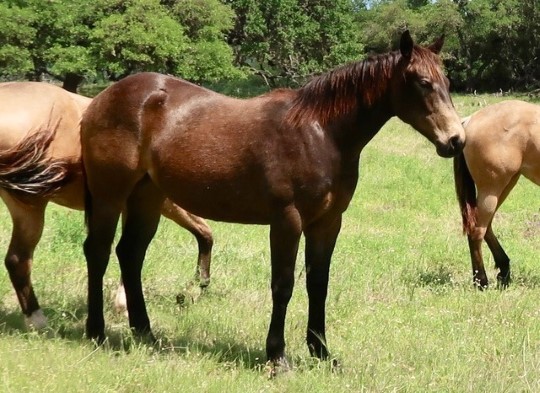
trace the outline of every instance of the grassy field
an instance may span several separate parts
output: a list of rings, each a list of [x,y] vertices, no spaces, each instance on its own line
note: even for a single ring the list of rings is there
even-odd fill
[[[537,260],[540,247],[540,208],[537,187],[522,179],[494,220],[494,229],[512,259],[514,279],[510,289],[479,292],[472,287],[469,257],[453,189],[452,161],[437,157],[434,147],[413,130],[397,120],[391,120],[365,149],[361,162],[359,187],[345,217],[333,260],[327,307],[327,336],[330,349],[343,365],[341,372],[332,372],[327,364],[310,359],[304,340],[307,317],[307,300],[304,288],[303,251],[298,255],[297,284],[289,307],[286,329],[287,350],[294,370],[270,381],[265,364],[264,345],[270,314],[268,228],[210,222],[215,234],[211,287],[197,302],[180,308],[174,298],[195,273],[196,243],[190,235],[164,219],[148,253],[144,271],[144,285],[150,316],[161,345],[150,347],[132,339],[123,316],[114,314],[111,303],[120,273],[113,257],[106,276],[106,313],[108,344],[97,349],[83,337],[85,316],[86,270],[81,245],[84,238],[83,214],[54,206],[49,207],[44,235],[36,253],[33,274],[36,290],[51,327],[44,332],[26,332],[7,273],[0,274],[0,391],[5,392],[311,392],[540,392],[540,267]],[[503,97],[487,96],[457,96],[456,107],[463,116]],[[7,249],[12,224],[3,204],[0,208],[0,248]],[[495,281],[493,262],[486,246],[485,255],[491,282]]]

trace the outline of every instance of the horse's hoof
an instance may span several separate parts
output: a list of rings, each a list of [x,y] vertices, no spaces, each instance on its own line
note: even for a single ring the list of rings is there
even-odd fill
[[[487,279],[485,280],[477,280],[475,279],[473,283],[473,284],[479,291],[483,291],[488,289],[489,285]]]
[[[93,325],[88,324],[88,320],[87,319],[86,330],[86,337],[93,342],[98,346],[100,346],[105,342],[106,338],[104,330],[104,326],[103,328],[98,328],[91,326]]]
[[[179,306],[184,307],[195,303],[205,291],[206,287],[201,286],[191,282],[186,285],[186,286],[181,292],[176,295],[176,301]]]
[[[27,330],[41,330],[47,327],[47,322],[48,322],[46,317],[41,309],[39,309],[35,311],[29,316],[25,316],[25,323]]]
[[[331,370],[333,373],[340,373],[344,370],[343,369],[341,362],[334,358],[330,360],[330,364]]]
[[[507,289],[511,282],[510,272],[509,271],[506,275],[502,276],[500,272],[497,276],[497,287],[500,289]]]
[[[286,358],[282,357],[275,360],[269,360],[267,363],[268,374],[268,378],[271,379],[277,377],[278,375],[286,373],[292,370],[290,365]]]
[[[93,337],[88,336],[88,333],[87,336],[95,346],[99,347],[103,345],[105,343],[106,339],[105,335],[100,335]]]

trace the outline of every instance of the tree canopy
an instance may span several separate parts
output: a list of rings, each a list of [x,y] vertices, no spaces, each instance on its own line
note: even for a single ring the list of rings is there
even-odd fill
[[[401,32],[408,27],[419,43],[428,44],[443,33],[446,39],[443,55],[446,68],[454,89],[465,90],[536,89],[540,87],[540,7],[536,0],[184,0],[0,0],[0,80],[53,78],[64,83],[65,88],[74,92],[82,81],[115,80],[139,71],[153,71],[172,74],[200,83],[257,75],[270,86],[295,86],[304,82],[309,76],[361,58],[371,53],[394,49]]]

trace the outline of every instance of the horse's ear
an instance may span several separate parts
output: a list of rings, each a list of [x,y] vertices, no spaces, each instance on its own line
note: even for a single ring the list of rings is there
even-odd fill
[[[411,57],[414,45],[414,43],[410,34],[409,30],[405,30],[402,34],[401,36],[400,43],[400,51],[402,55],[403,56],[407,58]]]
[[[445,39],[445,35],[443,34],[433,43],[428,47],[433,53],[438,54],[440,53]]]

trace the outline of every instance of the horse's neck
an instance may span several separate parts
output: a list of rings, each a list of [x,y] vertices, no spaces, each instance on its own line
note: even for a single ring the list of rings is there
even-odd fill
[[[384,94],[375,102],[370,107],[364,106],[357,107],[353,113],[345,115],[335,119],[330,123],[328,128],[338,142],[339,146],[344,152],[349,151],[354,155],[359,155],[361,151],[378,132],[390,118],[394,115],[391,108],[390,101]]]

